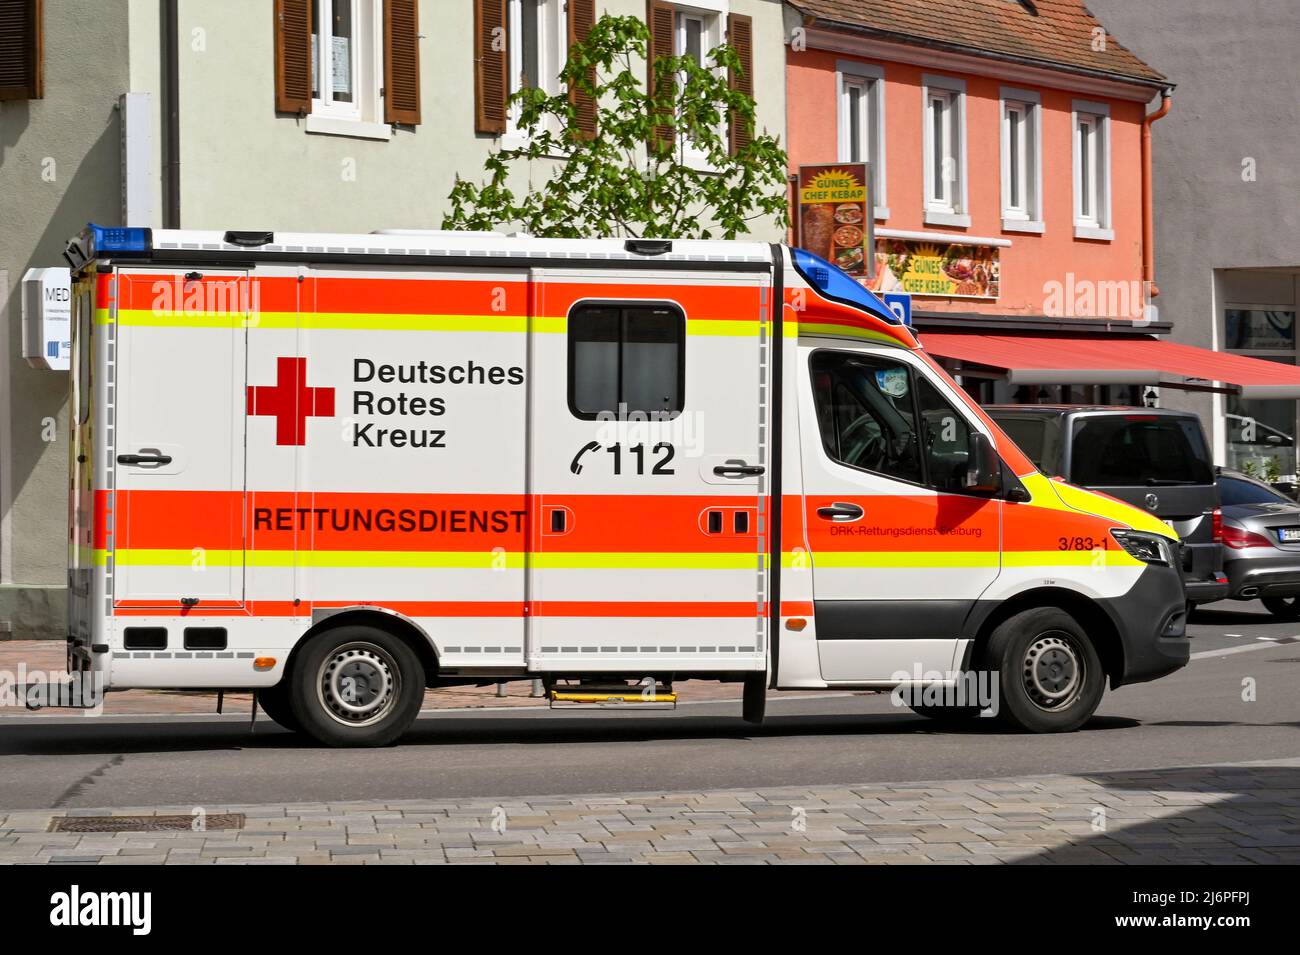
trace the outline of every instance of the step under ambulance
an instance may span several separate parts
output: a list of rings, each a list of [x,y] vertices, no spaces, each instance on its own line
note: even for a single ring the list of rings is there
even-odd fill
[[[1077,729],[1095,711],[1104,690],[1169,674],[1189,661],[1177,537],[1167,525],[1124,503],[1042,476],[876,296],[831,264],[800,249],[749,241],[565,240],[469,233],[314,234],[87,228],[66,247],[74,278],[68,668],[109,688],[251,689],[272,719],[330,745],[391,743],[416,720],[426,688],[540,679],[552,701],[672,701],[674,681],[705,679],[736,683],[745,719],[761,720],[768,690],[879,689],[925,716],[960,719],[983,712],[1034,732]],[[986,698],[958,693],[978,676]]]

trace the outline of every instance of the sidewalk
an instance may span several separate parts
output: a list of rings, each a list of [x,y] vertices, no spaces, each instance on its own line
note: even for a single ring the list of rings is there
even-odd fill
[[[217,693],[211,692],[164,690],[127,690],[105,694],[103,715],[180,715],[216,713]],[[547,700],[531,697],[531,680],[508,682],[505,697],[498,697],[496,686],[443,688],[426,691],[423,709],[534,706],[547,706]],[[16,674],[21,663],[29,672],[56,673],[65,670],[65,645],[59,641],[38,640],[34,641],[0,641],[0,673]],[[742,691],[739,684],[725,684],[708,681],[687,681],[674,685],[681,702],[736,701],[738,708]],[[226,713],[249,713],[252,696],[247,693],[226,693],[223,706]],[[69,710],[49,709],[32,712],[18,707],[0,707],[0,720],[14,716],[68,716]]]
[[[175,812],[186,826],[194,807],[0,813],[0,863],[405,864],[459,862],[485,864],[683,863],[1092,864],[1213,863],[1300,863],[1300,759],[1255,764],[1080,776],[1041,776],[953,782],[523,799],[496,802],[492,799],[203,807],[211,820],[219,813],[243,813],[243,828],[206,831],[84,833],[48,831],[57,817]]]

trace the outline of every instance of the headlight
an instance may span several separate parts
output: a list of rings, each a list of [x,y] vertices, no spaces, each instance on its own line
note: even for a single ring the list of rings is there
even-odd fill
[[[1148,564],[1169,565],[1169,551],[1166,540],[1158,535],[1124,529],[1111,529],[1110,534],[1120,546],[1133,558]]]

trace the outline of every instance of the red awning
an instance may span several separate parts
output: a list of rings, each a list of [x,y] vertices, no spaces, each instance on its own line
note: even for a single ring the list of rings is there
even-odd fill
[[[922,347],[932,355],[1006,371],[1007,380],[1014,384],[1112,384],[1155,385],[1193,390],[1210,389],[1238,392],[1248,399],[1300,399],[1300,366],[1232,354],[1145,337],[1108,338],[1071,336],[1023,336],[927,332],[920,335]]]

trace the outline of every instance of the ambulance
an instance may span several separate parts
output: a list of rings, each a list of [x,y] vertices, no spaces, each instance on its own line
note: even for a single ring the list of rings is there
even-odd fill
[[[743,718],[761,721],[768,690],[886,690],[924,716],[958,719],[983,713],[1030,732],[1072,731],[1091,717],[1105,690],[1167,675],[1189,661],[1178,538],[1168,525],[1131,506],[1044,476],[924,351],[917,335],[853,278],[802,249],[749,241],[540,239],[519,235],[394,231],[363,235],[151,230],[90,226],[66,246],[73,284],[68,669],[107,688],[251,689],[269,717],[326,745],[373,746],[394,742],[419,715],[426,688],[540,679],[552,701],[672,701],[677,680],[736,683]],[[992,700],[944,695],[974,675],[997,686]]]

